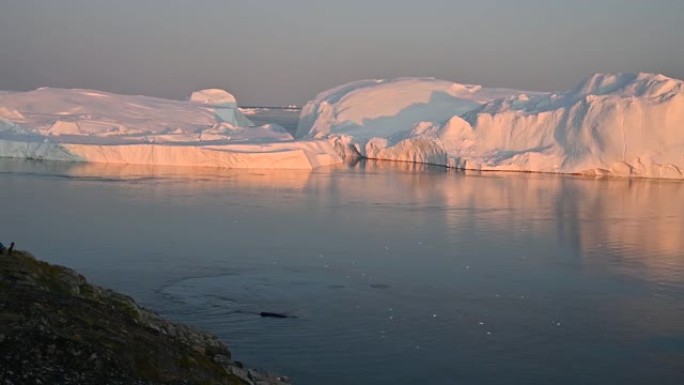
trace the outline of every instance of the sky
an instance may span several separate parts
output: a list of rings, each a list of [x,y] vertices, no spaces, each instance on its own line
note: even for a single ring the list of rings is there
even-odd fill
[[[334,0],[0,0],[0,90],[28,90],[40,87],[85,88],[121,93],[184,99],[194,90],[220,87],[234,94],[241,106],[269,106],[300,105],[325,90],[357,79],[429,76],[465,83],[521,89],[552,91],[568,89],[595,72],[656,72],[684,80],[684,0]]]

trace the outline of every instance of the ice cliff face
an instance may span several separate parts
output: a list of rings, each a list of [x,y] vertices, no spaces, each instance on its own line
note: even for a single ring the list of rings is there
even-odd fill
[[[339,162],[339,158],[326,141],[293,141],[293,137],[277,125],[256,126],[239,111],[234,96],[225,91],[213,89],[193,93],[189,101],[177,101],[141,96],[118,95],[98,91],[43,88],[28,92],[0,92],[0,157],[6,157],[99,162],[125,164],[139,164],[241,168],[312,168]]]
[[[684,179],[684,82],[660,75],[639,73],[635,74],[597,74],[565,93],[534,93],[506,90],[493,90],[430,79],[407,79],[355,82],[320,94],[303,108],[297,134],[301,138],[327,138],[341,154],[380,159],[426,163],[466,169],[572,173]]]

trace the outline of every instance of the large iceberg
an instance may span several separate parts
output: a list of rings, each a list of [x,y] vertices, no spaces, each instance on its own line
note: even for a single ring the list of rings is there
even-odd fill
[[[348,156],[439,165],[462,169],[545,172],[684,179],[684,82],[655,74],[596,74],[566,93],[546,93],[487,88],[428,78],[409,78],[357,81],[322,93],[303,107],[295,137],[276,124],[255,125],[238,109],[235,97],[224,90],[211,89],[194,92],[186,102],[141,96],[120,95],[88,90],[40,89],[28,92],[0,92],[0,157],[6,157],[150,165],[309,169],[339,163]]]
[[[641,73],[596,74],[569,91],[561,93],[543,93],[484,88],[476,85],[465,85],[428,78],[406,78],[391,80],[371,80],[352,83],[321,93],[303,108],[296,136],[300,138],[326,138],[342,156],[359,156],[368,158],[432,164],[465,169],[543,172],[671,178],[684,179],[684,82],[661,75]]]
[[[319,140],[297,141],[281,127],[271,124],[256,126],[239,111],[235,97],[226,91],[214,89],[194,92],[188,101],[178,101],[142,96],[117,95],[98,91],[41,88],[30,92],[0,92],[0,157],[80,161],[126,164],[223,167],[228,168],[279,168],[308,169],[341,162],[328,142]]]

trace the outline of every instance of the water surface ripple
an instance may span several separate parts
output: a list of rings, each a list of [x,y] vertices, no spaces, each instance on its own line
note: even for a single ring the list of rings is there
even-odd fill
[[[314,171],[240,171],[0,161],[0,237],[49,260],[76,268],[97,283],[134,295],[146,306],[176,320],[191,323],[219,335],[229,343],[237,361],[290,375],[299,384],[684,384],[684,183],[658,180],[592,179],[554,175],[465,173],[404,164],[364,162]],[[262,310],[294,316],[287,319],[261,318]]]

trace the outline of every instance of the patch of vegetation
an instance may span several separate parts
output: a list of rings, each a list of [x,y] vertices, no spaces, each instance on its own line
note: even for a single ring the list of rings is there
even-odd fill
[[[98,292],[94,287],[93,285],[86,283],[79,285],[79,290],[81,295],[87,298],[93,299],[97,299]]]

